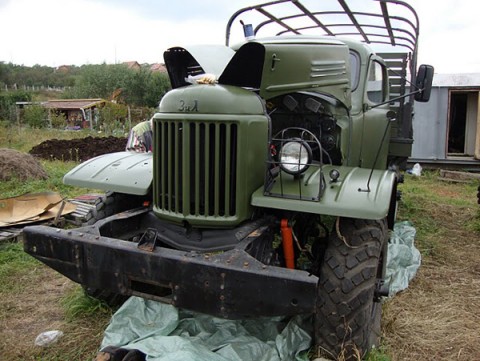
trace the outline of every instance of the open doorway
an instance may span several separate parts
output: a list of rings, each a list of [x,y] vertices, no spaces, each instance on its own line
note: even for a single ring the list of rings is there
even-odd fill
[[[448,122],[449,126],[448,131],[448,146],[447,151],[449,156],[459,156],[474,157],[478,158],[480,155],[480,142],[479,107],[479,94],[478,90],[474,91],[455,91],[450,91],[449,115]]]

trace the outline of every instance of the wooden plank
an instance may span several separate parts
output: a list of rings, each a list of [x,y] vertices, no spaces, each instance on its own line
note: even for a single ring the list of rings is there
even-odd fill
[[[440,170],[440,177],[444,179],[448,179],[454,181],[467,181],[480,180],[480,174],[478,173],[463,172],[457,171],[444,170]]]

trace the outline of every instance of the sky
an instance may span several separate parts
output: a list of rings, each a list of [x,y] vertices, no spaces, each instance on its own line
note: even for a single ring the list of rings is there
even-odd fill
[[[35,0],[0,0],[0,62],[31,66],[36,64],[49,66],[93,64],[106,63],[110,64],[132,61],[143,63],[163,62],[163,53],[168,47],[202,44],[224,44],[226,24],[230,16],[238,9],[263,2],[260,0]],[[476,40],[480,30],[480,1],[466,0],[404,0],[415,8],[420,19],[419,63],[433,64],[436,73],[480,73],[480,51]],[[372,0],[347,0],[353,10],[362,10],[370,5],[379,6]],[[235,28],[240,32],[241,26],[235,23]],[[326,2],[332,0],[315,0]]]

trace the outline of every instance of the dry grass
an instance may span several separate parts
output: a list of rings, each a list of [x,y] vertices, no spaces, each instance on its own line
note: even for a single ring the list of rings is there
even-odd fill
[[[385,304],[383,325],[384,341],[392,360],[480,360],[480,267],[479,263],[480,249],[480,233],[471,230],[471,222],[478,222],[480,213],[474,199],[473,186],[470,199],[465,196],[465,186],[454,184],[438,184],[433,188],[426,183],[421,185],[419,191],[409,196],[417,202],[423,200],[416,211],[409,214],[412,218],[419,217],[418,222],[432,229],[418,233],[417,246],[421,249],[423,258],[420,270],[408,289]],[[424,195],[430,191],[435,192],[438,197],[435,201],[424,200]]]
[[[109,320],[109,316],[104,314],[98,314],[93,317],[80,317],[68,322],[61,300],[78,286],[53,270],[37,262],[27,271],[11,272],[6,283],[8,289],[0,291],[0,360],[92,360],[103,335],[103,331]],[[60,330],[64,332],[64,336],[52,347],[40,347],[34,345],[35,338],[42,332],[51,330]]]
[[[52,271],[40,265],[17,277],[17,292],[13,292],[3,293],[0,301],[2,312],[1,322],[2,326],[1,330],[0,343],[4,349],[3,353],[17,359],[25,355],[25,350],[31,349],[34,343],[35,338],[40,332],[62,328],[63,324],[63,310],[57,306],[58,300],[70,285],[65,278]],[[30,287],[26,288],[20,286],[27,283]],[[10,342],[15,339],[14,343]]]

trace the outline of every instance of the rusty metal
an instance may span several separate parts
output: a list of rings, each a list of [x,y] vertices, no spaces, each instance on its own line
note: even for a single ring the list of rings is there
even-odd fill
[[[156,229],[152,228],[148,228],[141,237],[137,247],[142,250],[143,250],[151,252],[155,249],[157,241],[157,235],[158,233]]]
[[[139,224],[148,223],[149,212],[138,210],[134,212],[125,212],[102,221],[95,225],[74,230],[66,230],[43,226],[26,227],[24,231],[24,249],[28,253],[72,280],[88,288],[108,290],[113,293],[138,296],[170,303],[176,306],[227,318],[237,318],[310,313],[314,311],[318,278],[300,270],[291,270],[264,264],[248,253],[253,243],[268,238],[271,231],[266,225],[259,226],[254,222],[255,228],[245,233],[241,242],[236,241],[236,247],[225,251],[204,253],[196,251],[173,249],[162,243],[149,252],[139,249],[136,243],[126,240],[132,235]],[[231,237],[235,234],[219,230],[226,237]],[[156,227],[162,235],[162,224],[158,223]]]

